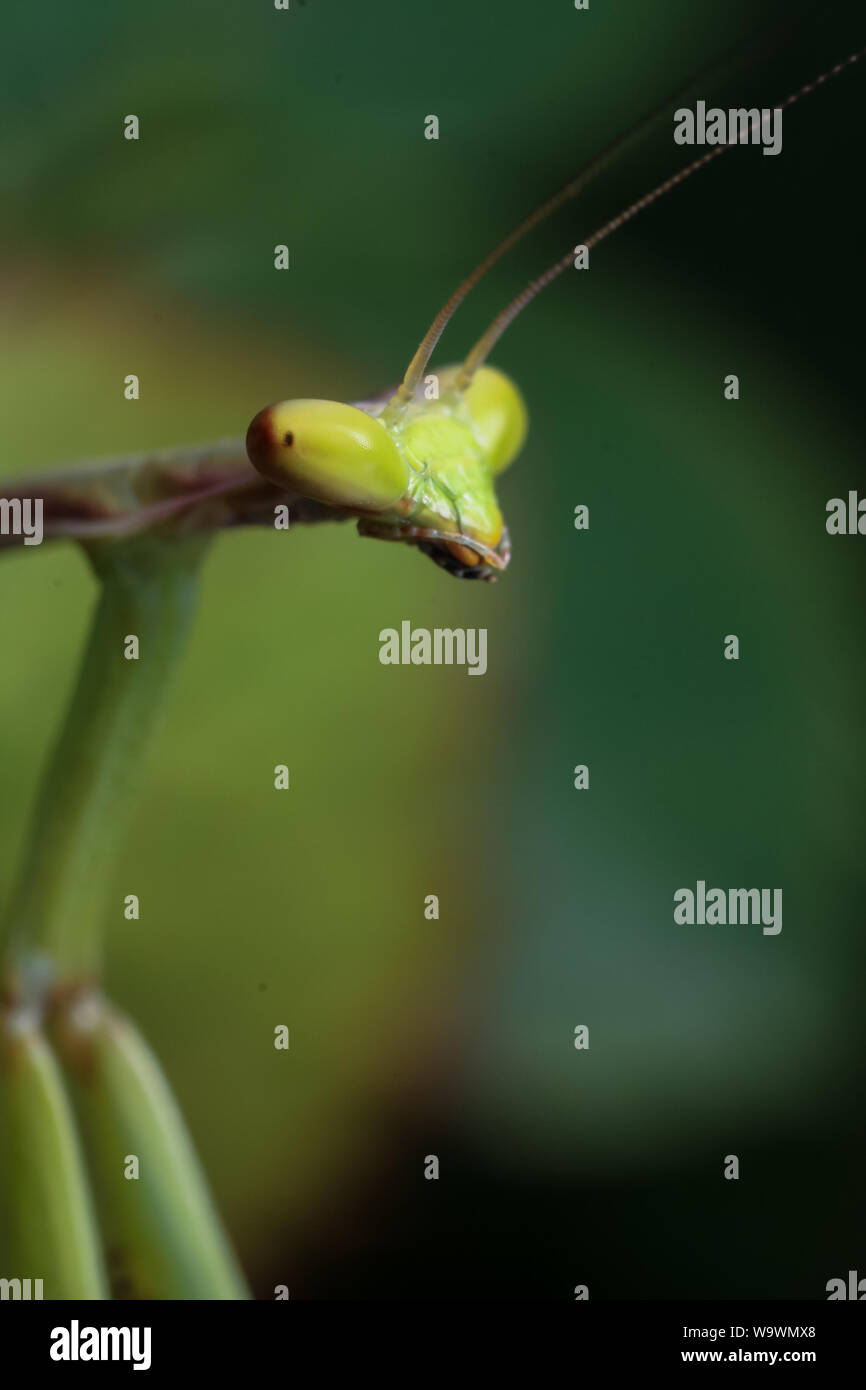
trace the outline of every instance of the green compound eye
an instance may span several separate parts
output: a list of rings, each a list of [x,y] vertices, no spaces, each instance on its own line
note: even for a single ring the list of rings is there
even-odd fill
[[[283,402],[266,408],[255,417],[246,435],[246,449],[253,466],[276,485],[333,506],[381,512],[402,498],[409,480],[409,468],[385,427],[375,418],[352,405],[322,400],[303,399]]]
[[[465,400],[474,424],[476,434],[483,444],[491,473],[495,475],[504,470],[518,454],[524,442],[528,426],[527,411],[519,391],[507,377],[496,369],[484,366],[478,370],[465,392]]]

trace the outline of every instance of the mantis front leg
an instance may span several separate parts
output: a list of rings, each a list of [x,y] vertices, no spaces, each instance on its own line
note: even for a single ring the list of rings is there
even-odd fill
[[[126,1297],[245,1298],[245,1284],[221,1228],[182,1118],[158,1064],[132,1025],[106,1004],[98,989],[104,907],[114,856],[134,804],[133,791],[139,764],[194,615],[198,572],[209,538],[149,535],[91,545],[89,555],[102,587],[79,679],[39,796],[29,844],[7,919],[0,1028],[0,1204],[11,1208],[3,1224],[12,1232],[8,1255],[44,1280],[46,1298],[101,1298],[106,1289],[93,1210],[95,1206]],[[71,1107],[53,1046],[55,1041],[73,1086],[96,1196],[91,1199]],[[132,1182],[123,1167],[132,1157],[140,1168]]]
[[[121,542],[104,542],[90,546],[89,556],[102,587],[78,681],[52,758],[43,778],[27,848],[7,919],[7,969],[12,969],[12,997],[40,995],[60,989],[66,992],[97,975],[101,959],[100,941],[106,885],[118,843],[134,805],[133,788],[141,758],[194,614],[198,567],[208,544],[206,536],[182,539],[144,536]],[[138,655],[132,658],[130,639],[134,639]]]

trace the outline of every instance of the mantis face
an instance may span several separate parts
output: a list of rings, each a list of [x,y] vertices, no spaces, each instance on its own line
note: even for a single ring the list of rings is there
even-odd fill
[[[358,517],[360,534],[414,544],[457,577],[495,579],[510,558],[508,535],[496,499],[493,480],[517,455],[527,432],[526,410],[517,388],[501,372],[483,366],[464,390],[456,389],[457,367],[439,374],[440,398],[430,401],[419,391],[407,405],[388,397],[357,405],[315,400],[285,401],[259,412],[248,429],[246,447],[252,466],[277,485]]]

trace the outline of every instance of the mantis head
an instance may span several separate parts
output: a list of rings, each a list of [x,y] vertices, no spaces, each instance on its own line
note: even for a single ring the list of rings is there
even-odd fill
[[[412,543],[457,577],[495,579],[510,558],[508,535],[495,497],[494,479],[518,453],[526,433],[526,411],[516,387],[501,373],[489,367],[480,369],[465,388],[459,389],[457,367],[444,370],[438,378],[439,395],[430,401],[419,391],[407,403],[397,396],[359,405],[307,399],[282,402],[259,412],[248,429],[246,447],[252,466],[277,485],[359,518],[360,534]]]

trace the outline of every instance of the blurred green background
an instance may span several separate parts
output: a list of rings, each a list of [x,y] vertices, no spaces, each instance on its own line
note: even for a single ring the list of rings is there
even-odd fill
[[[862,484],[862,214],[855,198],[863,75],[858,68],[787,114],[780,157],[737,149],[594,252],[591,274],[564,277],[510,330],[493,359],[522,385],[531,415],[530,442],[499,490],[515,547],[512,568],[497,586],[459,584],[412,550],[359,539],[349,527],[223,535],[207,563],[200,618],[156,741],[107,909],[109,992],[141,1022],[171,1076],[257,1294],[286,1282],[296,1298],[568,1298],[578,1282],[594,1297],[824,1298],[825,1281],[863,1264],[863,767],[862,539],[826,536],[825,501]],[[259,407],[286,396],[364,397],[396,382],[432,314],[468,268],[579,163],[739,36],[790,11],[785,4],[622,1],[578,14],[568,0],[350,4],[154,0],[146,6],[44,4],[4,16],[0,87],[1,469],[7,477],[82,458],[241,434]],[[75,548],[54,545],[2,558],[0,891],[9,888],[46,751],[67,699],[95,588]],[[450,326],[437,362],[454,361],[525,280],[683,160],[666,117],[646,143],[492,273]],[[771,104],[862,42],[855,4],[830,7],[755,70],[694,93],[728,104]],[[380,666],[378,632],[407,618],[417,626],[487,626],[489,674]],[[672,892],[701,877],[711,884],[784,888],[784,930],[674,926]],[[271,789],[277,762],[290,764],[291,793]],[[740,374],[741,401],[722,400],[725,373]],[[142,920],[123,921],[126,892],[141,895]],[[741,661],[722,660],[724,634],[740,635]],[[292,270],[273,271],[273,246],[290,245]],[[722,1180],[725,1154],[741,1156],[740,1182]],[[590,791],[572,790],[574,764],[590,765]],[[126,373],[140,374],[141,401],[123,401]],[[276,1023],[292,1029],[288,1055],[271,1046]],[[423,1181],[425,1154],[440,1156],[441,1181]],[[137,145],[121,138],[128,112],[142,121]],[[590,505],[590,531],[572,529],[575,504]],[[440,894],[441,920],[424,920],[425,894]],[[439,143],[422,138],[426,114],[440,116]],[[572,1048],[577,1023],[590,1025],[590,1051]]]

